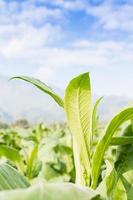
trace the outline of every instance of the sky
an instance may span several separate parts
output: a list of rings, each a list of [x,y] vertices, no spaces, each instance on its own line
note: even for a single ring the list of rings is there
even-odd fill
[[[133,97],[133,0],[61,0],[0,0],[0,76],[10,77],[16,75],[29,75],[40,79],[46,83],[55,86],[64,90],[70,79],[79,74],[89,71],[91,76],[93,92],[98,95],[113,95]]]

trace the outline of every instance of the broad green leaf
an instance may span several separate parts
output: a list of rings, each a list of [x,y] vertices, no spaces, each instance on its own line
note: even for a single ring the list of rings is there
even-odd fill
[[[125,136],[121,137],[113,137],[111,141],[110,145],[124,145],[133,144],[133,136],[129,136],[123,137]]]
[[[75,161],[76,166],[75,166],[77,171],[81,171],[82,170],[78,170],[79,166],[83,166],[82,167],[84,171],[84,175],[80,175],[86,177],[88,182],[87,184],[89,185],[90,175],[90,163],[89,158],[90,154],[91,134],[91,90],[89,73],[85,73],[71,80],[66,90],[65,97],[65,102],[64,102],[68,123],[73,136],[76,147],[75,153],[77,151],[79,155],[79,161]],[[83,183],[77,183],[83,185],[85,184]],[[79,162],[79,164],[77,164],[77,162]]]
[[[24,171],[24,165],[20,154],[19,151],[11,147],[4,145],[0,144],[0,157],[5,157],[9,160],[15,163],[19,170],[22,172]]]
[[[133,136],[133,133],[132,124],[129,124],[124,130],[122,134],[122,136]]]
[[[26,76],[17,76],[12,78],[13,79],[19,79],[23,80],[32,84],[38,88],[52,97],[56,102],[59,106],[64,107],[64,103],[62,99],[49,87],[44,83],[37,79]]]
[[[116,158],[115,167],[119,176],[120,176],[124,173],[128,171],[133,169],[133,147],[132,142],[133,134],[132,127],[130,124],[124,131],[123,135],[124,139],[124,140],[128,140],[125,142],[128,142],[126,145],[120,146],[117,148],[116,154]],[[130,140],[130,144],[129,141],[129,139]]]
[[[101,195],[103,197],[106,199],[110,200],[114,200],[113,197],[114,192],[117,182],[117,174],[114,167],[112,166],[110,162],[106,160],[106,174],[102,181],[98,187],[97,190]]]
[[[122,175],[121,180],[125,188],[127,197],[127,200],[132,200],[133,198],[133,185],[128,182],[124,176],[123,177]]]
[[[121,180],[122,179],[119,179],[115,187],[113,198],[113,200],[130,200],[127,198],[127,194],[123,184]]]
[[[107,194],[108,199],[111,198],[109,199],[114,200],[112,197],[113,196],[115,187],[117,183],[117,174],[115,169],[113,167],[113,170],[111,166],[110,168],[111,165],[107,167],[110,169],[108,169],[109,171],[107,175],[106,180]]]
[[[118,129],[124,122],[133,118],[133,108],[128,108],[122,111],[113,118],[107,127],[105,131],[105,133],[103,137],[100,141],[96,147],[96,150],[93,156],[92,163],[92,188],[96,189],[95,188],[97,187],[98,181],[99,176],[102,163],[105,152],[107,149],[111,141],[112,137],[114,134]]]
[[[92,114],[92,138],[93,136],[94,135],[97,128],[98,122],[97,110],[100,103],[103,98],[102,96],[101,98],[100,98],[95,102]]]
[[[30,185],[26,179],[25,178],[25,177],[18,173],[16,169],[15,169],[9,165],[5,164],[0,164],[0,190],[9,190],[19,188],[26,188],[30,186]],[[1,196],[0,199],[2,200]]]
[[[45,200],[99,200],[101,199],[98,194],[94,191],[90,189],[79,187],[74,184],[68,183],[45,183],[43,181],[38,183],[37,183],[31,187],[30,187],[26,189],[21,189],[17,190],[7,191],[0,192],[0,199],[3,200]]]

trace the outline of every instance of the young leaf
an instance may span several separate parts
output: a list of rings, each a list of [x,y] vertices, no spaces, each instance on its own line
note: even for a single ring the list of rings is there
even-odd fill
[[[38,152],[38,145],[35,145],[32,150],[27,161],[27,169],[26,174],[29,179],[32,178],[32,174],[34,165],[36,160],[37,160]]]
[[[17,150],[11,147],[4,145],[1,144],[0,147],[0,157],[2,157],[2,156],[7,158],[9,160],[15,163],[19,170],[22,172],[24,171],[24,167],[23,162],[21,156]]]
[[[97,120],[98,122],[97,110],[100,103],[103,98],[103,97],[100,98],[95,102],[92,114],[92,138],[95,133],[96,128],[97,130]]]
[[[29,182],[25,179],[25,177],[18,173],[14,168],[9,165],[5,164],[1,164],[0,167],[0,190],[7,190],[19,188],[26,188],[30,186]]]
[[[52,97],[56,102],[59,106],[64,107],[64,103],[62,99],[49,87],[44,83],[37,79],[26,76],[17,76],[12,78],[13,79],[19,79],[23,80],[32,84],[38,88]]]
[[[76,147],[78,148],[79,158],[79,162],[78,166],[76,161],[75,165],[76,163],[76,170],[79,171],[77,167],[82,165],[85,171],[84,174],[86,174],[86,178],[88,179],[88,183],[87,183],[89,186],[90,174],[90,159],[89,161],[90,154],[91,134],[91,90],[89,73],[85,73],[71,80],[66,90],[65,96],[65,100],[64,105],[65,103],[65,109],[69,126],[73,136],[76,143]],[[84,183],[78,183],[82,185]],[[84,176],[83,174],[80,176]]]
[[[105,152],[107,149],[111,141],[112,137],[117,130],[124,122],[133,118],[133,108],[128,108],[122,111],[113,118],[107,127],[105,131],[105,133],[103,137],[98,144],[96,148],[96,150],[93,156],[92,161],[92,188],[96,188],[97,186],[101,166]]]
[[[99,192],[103,198],[104,197],[106,199],[112,200],[113,198],[112,199],[114,191],[114,190],[117,183],[117,174],[115,170],[115,169],[107,159],[106,162],[106,175],[103,179],[99,186],[98,187],[96,191],[100,191]]]

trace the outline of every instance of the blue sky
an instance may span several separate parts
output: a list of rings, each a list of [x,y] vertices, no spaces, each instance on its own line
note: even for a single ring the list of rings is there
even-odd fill
[[[115,95],[133,97],[133,24],[133,0],[77,0],[0,0],[0,72],[1,76],[28,75],[39,78],[49,84],[57,87],[64,88],[68,82],[73,76],[86,71],[90,71],[94,93],[100,95]]]

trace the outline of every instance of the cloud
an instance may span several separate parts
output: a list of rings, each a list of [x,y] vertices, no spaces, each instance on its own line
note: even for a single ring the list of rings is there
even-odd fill
[[[83,11],[90,16],[92,16],[96,18],[97,19],[96,22],[95,27],[100,28],[98,27],[102,27],[103,29],[111,31],[116,30],[121,31],[119,30],[133,32],[133,6],[132,1],[124,1],[126,2],[122,4],[119,4],[114,1],[97,1],[77,0],[72,0],[74,1],[66,0],[50,0],[52,1],[44,0],[40,0],[40,2],[48,3],[53,5],[56,7],[61,8],[70,12],[71,11]]]
[[[84,9],[86,4],[87,4],[87,1],[85,0],[71,0],[73,1],[69,0],[50,0],[52,1],[46,0],[40,0],[40,2],[42,2],[46,3],[46,2],[53,5],[57,7],[57,6],[59,7],[70,11],[75,10],[80,10]]]
[[[118,31],[122,30],[123,31],[133,32],[133,4],[129,1],[124,1],[126,2],[122,4],[118,4],[114,1],[96,1],[76,0],[72,0],[74,1],[66,0],[53,0],[49,3],[64,9],[68,11],[83,11],[90,16],[92,16],[96,18],[95,27],[97,28],[101,27],[106,30],[110,31],[114,31],[114,30]],[[44,0],[44,2],[49,2],[48,0]]]
[[[34,3],[30,1],[21,1],[23,2],[17,1],[13,1],[7,2],[3,0],[1,0],[0,6],[0,10],[3,12],[0,12],[0,24],[18,24],[23,22],[23,23],[27,24],[31,23],[36,24],[42,24],[48,20],[56,19],[60,20],[58,19],[62,18],[62,13],[61,9],[55,8],[51,9],[44,5],[40,6],[36,6],[36,5],[35,1]]]
[[[1,47],[0,52],[0,56],[7,58],[24,57],[22,56],[33,49],[37,50],[43,48],[44,46],[56,44],[57,41],[61,40],[64,34],[60,25],[61,24],[52,24],[52,21],[63,19],[63,15],[61,10],[57,8],[53,9],[54,8],[48,8],[48,7],[44,5],[40,6],[36,6],[35,2],[29,1],[21,1],[23,2],[15,1],[7,2],[3,0],[0,3],[0,44]]]
[[[82,40],[77,40],[70,44],[69,48],[42,48],[38,54],[37,52],[38,58],[40,53],[40,64],[44,62],[46,67],[59,69],[63,68],[67,68],[73,66],[81,67],[82,66],[94,66],[98,67],[103,66],[103,67],[107,65],[112,67],[112,64],[116,64],[120,62],[120,58],[123,64],[129,62],[127,63],[132,63],[133,61],[132,53],[133,47],[132,43],[127,46],[127,44],[126,43],[121,41],[117,42],[110,40],[104,41],[100,41],[94,42],[96,41]]]
[[[132,43],[127,46],[125,42],[121,42],[107,41],[94,42],[87,40],[78,40],[71,44],[70,48],[65,49],[59,48],[55,48],[42,50],[42,54],[40,54],[40,66],[34,75],[47,83],[51,85],[56,85],[60,87],[64,88],[69,80],[76,75],[85,71],[90,71],[94,86],[94,90],[96,94],[101,95],[105,94],[110,95],[115,94],[125,96],[125,95],[130,97],[132,96],[131,92],[132,78],[132,67],[133,59],[132,54],[133,48]]]
[[[105,2],[105,3],[99,6],[96,6],[92,7],[88,6],[86,9],[87,14],[92,15],[96,17],[97,17],[97,24],[98,28],[100,26],[106,30],[112,31],[110,30],[116,30],[121,31],[119,30],[133,32],[133,6],[128,4],[123,5],[119,6],[116,6],[109,2]]]
[[[28,53],[30,56],[30,51],[37,51],[44,47],[45,46],[49,45],[56,41],[58,41],[59,37],[62,37],[61,30],[59,26],[54,27],[49,24],[44,24],[46,25],[38,29],[31,25],[32,26],[27,26],[23,24],[19,24],[18,26],[10,26],[10,29],[6,29],[1,27],[0,31],[1,35],[7,34],[8,36],[9,34],[8,43],[6,37],[5,40],[1,40],[1,41],[3,48],[0,49],[1,54],[6,57],[9,58],[22,57],[25,55],[26,57]],[[11,32],[13,32],[13,37],[11,33]]]
[[[132,50],[133,52],[132,24],[133,20],[133,7],[127,4],[119,6],[115,6],[109,1],[96,6],[89,3],[85,0],[84,1],[78,0],[73,1],[59,0],[47,1],[49,0],[43,0],[35,1],[37,0],[21,1],[12,1],[8,2],[3,0],[0,3],[0,53],[0,69],[8,69],[11,73],[21,72],[39,77],[41,79],[53,85],[64,87],[67,81],[75,75],[84,71],[90,71],[98,81],[100,76],[102,77],[106,75],[106,81],[111,80],[109,77],[111,68],[118,75],[118,67],[123,70],[125,66],[129,69],[132,65],[133,61]],[[80,19],[80,13],[81,9],[84,13],[84,18],[91,21],[87,24],[89,29],[85,30],[86,34],[82,34],[82,22],[79,30],[76,29],[75,22]],[[117,39],[114,37],[109,37],[109,33],[112,32],[122,35],[123,31],[127,33],[122,37]],[[88,18],[92,16],[96,19],[92,21]],[[115,93],[122,94],[118,90],[114,90]],[[103,81],[101,87],[101,89],[105,84]],[[75,18],[74,13],[78,13]],[[51,3],[51,7],[47,5]],[[90,22],[92,26],[89,26]],[[111,90],[111,84],[110,86],[110,92]]]

